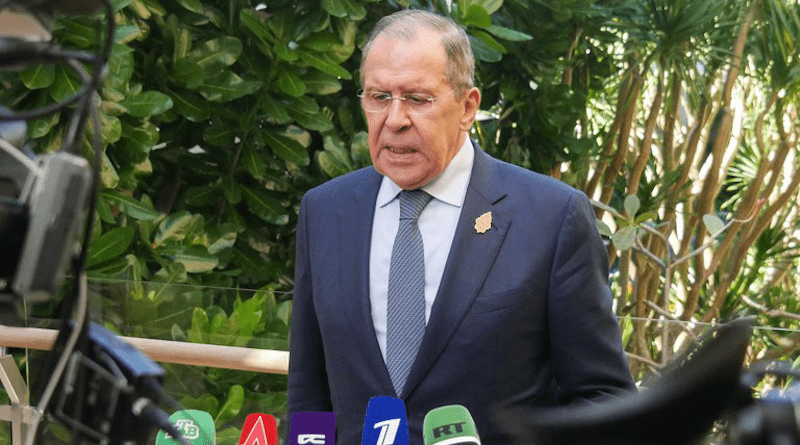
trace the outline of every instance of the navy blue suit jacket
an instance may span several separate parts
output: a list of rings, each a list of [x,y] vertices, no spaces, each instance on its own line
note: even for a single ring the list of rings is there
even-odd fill
[[[586,195],[556,180],[492,158],[475,146],[474,166],[452,247],[419,352],[402,394],[395,395],[374,331],[369,298],[369,249],[375,203],[382,176],[370,167],[333,179],[308,192],[301,203],[297,228],[297,251],[288,382],[289,414],[300,411],[332,411],[336,414],[337,444],[359,444],[369,398],[381,395],[398,396],[405,400],[412,445],[422,445],[422,421],[429,410],[449,404],[464,404],[472,414],[483,444],[503,444],[509,441],[493,416],[504,407],[537,407],[597,400],[634,389],[622,350],[617,321],[612,313],[607,254],[595,226],[594,213]],[[477,234],[474,220],[486,212],[492,212],[491,230]]]

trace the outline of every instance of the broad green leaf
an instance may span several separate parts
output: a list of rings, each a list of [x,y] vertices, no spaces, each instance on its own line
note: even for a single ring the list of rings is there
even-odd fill
[[[115,204],[124,213],[133,219],[144,220],[157,220],[162,214],[155,210],[151,205],[141,202],[130,196],[124,194],[118,191],[109,189],[101,192],[100,195],[110,203]]]
[[[711,235],[716,235],[720,233],[724,228],[725,224],[720,218],[715,215],[711,214],[705,214],[702,219],[705,226],[708,231]]]
[[[219,197],[219,192],[217,184],[212,183],[204,185],[188,188],[182,197],[182,201],[191,206],[195,206],[199,207],[203,206],[212,205]]]
[[[480,3],[485,9],[489,14],[493,14],[501,8],[503,4],[503,0],[480,0]]]
[[[154,246],[159,246],[168,241],[180,241],[184,239],[190,231],[193,224],[192,214],[187,211],[179,211],[166,217],[159,225],[159,231],[156,235],[154,241]]]
[[[236,61],[241,56],[243,47],[241,41],[237,38],[230,36],[225,36],[207,41],[189,53],[187,59],[198,64],[204,71],[207,76],[214,76],[219,74],[227,67],[233,65]]]
[[[212,112],[212,108],[208,101],[188,90],[175,90],[169,92],[173,102],[176,111],[190,121],[195,122],[200,122],[209,118]]]
[[[251,32],[262,44],[266,46],[268,45],[268,41],[274,43],[274,39],[266,25],[259,15],[257,11],[249,8],[242,8],[239,14],[240,23],[243,27]]]
[[[310,159],[306,150],[301,144],[294,140],[272,132],[265,131],[261,134],[266,142],[276,155],[288,162],[301,166],[306,166],[310,164]]]
[[[635,195],[627,195],[624,200],[624,208],[626,213],[629,218],[634,218],[638,212],[641,204],[639,198]]]
[[[19,75],[25,86],[30,90],[46,88],[53,84],[55,77],[55,67],[51,64],[41,64],[32,66],[22,71]]]
[[[488,33],[484,31],[480,30],[472,30],[471,34],[482,42],[493,51],[502,54],[506,53],[507,49],[493,37]]]
[[[368,133],[364,131],[360,131],[354,135],[351,144],[351,157],[357,165],[369,165],[371,162],[371,156],[369,150],[369,146]]]
[[[135,230],[131,227],[117,227],[104,234],[99,238],[94,240],[91,245],[85,267],[89,268],[95,265],[120,256],[125,253],[133,240]]]
[[[244,167],[254,178],[259,179],[263,178],[265,173],[264,160],[257,149],[250,144],[246,144],[242,149],[241,158],[241,162]]]
[[[280,59],[290,62],[294,62],[298,60],[299,56],[297,49],[289,48],[287,43],[276,43],[273,47],[273,49]]]
[[[189,59],[181,59],[174,63],[172,69],[172,75],[175,81],[179,82],[189,89],[194,89],[201,85],[206,78],[206,74],[199,64]]]
[[[340,0],[343,4],[346,10],[347,15],[350,20],[356,22],[360,21],[364,19],[366,15],[366,10],[359,0]]]
[[[635,244],[636,238],[636,228],[633,226],[627,226],[618,230],[612,237],[612,241],[614,245],[618,251],[625,251],[632,248]]]
[[[265,116],[275,120],[278,124],[285,124],[291,122],[292,119],[287,112],[285,107],[282,105],[269,94],[262,94],[260,97],[260,103],[263,109]]]
[[[249,188],[242,188],[242,193],[248,205],[248,209],[257,217],[268,223],[278,225],[285,225],[288,221],[288,216],[286,208],[277,200],[269,196],[267,192],[259,189]]]
[[[206,128],[203,133],[203,140],[212,145],[222,147],[228,147],[234,145],[236,136],[240,130],[236,127],[228,124],[218,119],[212,123],[212,125]]]
[[[239,203],[241,199],[241,188],[232,175],[224,175],[221,180],[221,186],[223,193],[225,197],[228,202],[235,205]]]
[[[65,67],[58,65],[55,71],[55,78],[49,89],[50,94],[54,101],[61,103],[65,102],[74,97],[81,90],[82,86],[80,81],[71,71],[67,71]]]
[[[345,4],[345,0],[321,0],[320,6],[327,12],[332,16],[341,18],[346,17],[348,13],[347,8]]]
[[[119,183],[119,176],[114,166],[111,162],[105,150],[101,155],[100,176],[100,182],[103,187],[108,189],[112,189],[116,187]]]
[[[191,343],[207,343],[208,335],[210,331],[210,322],[207,313],[201,308],[195,308],[192,314],[192,319],[191,326],[187,334]],[[214,399],[215,403],[216,399]]]
[[[342,84],[335,77],[316,71],[310,71],[302,77],[302,80],[305,85],[306,93],[310,94],[325,95],[333,94],[339,92],[342,88]]]
[[[138,39],[143,36],[142,30],[138,26],[134,25],[117,25],[114,30],[114,42],[117,44],[126,44]]]
[[[29,121],[28,126],[28,135],[32,138],[36,139],[44,136],[48,134],[60,120],[60,113],[53,113],[47,116]]]
[[[177,0],[177,3],[184,7],[186,9],[190,11],[198,14],[202,14],[205,12],[205,8],[200,0]]]
[[[612,237],[613,233],[609,226],[604,222],[601,220],[597,219],[596,221],[596,225],[600,234],[608,237]]]
[[[334,128],[332,121],[325,115],[321,112],[309,113],[293,108],[286,108],[289,114],[298,124],[307,129],[323,132],[328,131]]]
[[[352,171],[352,167],[349,156],[349,152],[345,149],[341,141],[330,136],[326,136],[324,140],[325,150],[316,153],[317,163],[323,171],[331,177],[336,177]]]
[[[238,235],[234,227],[230,224],[226,224],[221,227],[212,228],[210,235],[211,237],[208,252],[213,255],[216,255],[222,251],[233,247],[238,237]]]
[[[306,93],[306,86],[299,76],[287,69],[283,69],[279,71],[277,84],[279,89],[290,96],[299,97]]]
[[[241,385],[235,384],[228,389],[228,395],[225,402],[220,409],[218,414],[214,420],[216,424],[221,424],[239,415],[243,408],[245,399],[244,394],[244,390]]]
[[[324,73],[332,75],[338,78],[342,78],[346,80],[351,80],[352,78],[351,74],[339,65],[332,62],[319,55],[300,50],[297,51],[300,58],[313,67]]]
[[[120,103],[127,108],[130,115],[137,117],[147,117],[161,114],[173,107],[172,99],[165,94],[157,91],[147,91],[140,94],[127,98]]]
[[[204,84],[199,87],[198,91],[207,99],[213,102],[224,102],[231,101],[256,92],[260,90],[263,85],[261,82],[253,81],[246,81],[231,71],[225,71],[218,77],[205,80]]]
[[[475,56],[478,60],[491,63],[502,61],[502,53],[491,48],[482,40],[470,35],[470,42]]]
[[[490,25],[490,26],[483,28],[487,31],[493,35],[501,39],[509,41],[515,41],[515,42],[532,40],[533,36],[522,32],[500,26],[494,25]]]
[[[487,27],[491,25],[491,16],[481,4],[471,4],[468,8],[464,17],[463,20],[466,25],[482,28]]]
[[[215,269],[218,263],[218,259],[209,253],[206,248],[199,246],[192,246],[188,247],[182,247],[179,249],[166,251],[164,254],[173,260],[183,265],[188,273],[202,273],[211,271]]]

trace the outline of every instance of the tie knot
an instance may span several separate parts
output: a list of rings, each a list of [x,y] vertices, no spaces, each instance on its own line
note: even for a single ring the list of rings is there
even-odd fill
[[[422,211],[432,198],[432,196],[422,190],[417,189],[409,191],[405,190],[400,193],[400,219],[418,219]]]

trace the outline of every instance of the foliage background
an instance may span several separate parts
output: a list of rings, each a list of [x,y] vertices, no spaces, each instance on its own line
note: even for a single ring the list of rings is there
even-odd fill
[[[472,134],[489,154],[556,177],[584,191],[597,202],[600,231],[608,236],[617,309],[634,375],[640,380],[656,372],[710,324],[743,314],[755,314],[762,328],[755,333],[749,358],[795,358],[798,350],[797,247],[797,165],[800,5],[790,0],[469,0],[455,1],[279,0],[263,2],[245,0],[113,0],[117,29],[106,78],[99,91],[102,141],[101,185],[87,270],[93,282],[93,317],[123,335],[286,350],[291,306],[295,216],[303,192],[321,182],[369,164],[364,118],[357,102],[359,47],[377,18],[403,7],[421,7],[449,15],[467,28],[477,59],[478,83],[483,92],[483,115]],[[282,414],[285,407],[285,377],[167,366],[169,390],[188,407],[210,411],[221,431],[220,443],[234,443],[247,412]],[[64,67],[44,65],[1,75],[0,103],[22,111],[67,98],[79,89],[76,79]],[[53,37],[64,46],[93,50],[101,40],[102,26],[96,17],[61,17],[53,23]],[[58,150],[68,112],[29,122],[29,148],[38,153]],[[31,323],[43,323],[59,312],[59,301],[30,308]],[[91,126],[81,149],[91,159]]]

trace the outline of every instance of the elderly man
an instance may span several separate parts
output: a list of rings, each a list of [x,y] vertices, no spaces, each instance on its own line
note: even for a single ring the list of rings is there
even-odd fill
[[[337,443],[352,445],[360,441],[366,407],[371,396],[397,396],[406,402],[411,444],[421,445],[423,417],[432,409],[451,404],[464,405],[471,412],[484,445],[510,442],[494,417],[499,408],[563,405],[598,400],[633,389],[611,305],[607,255],[595,226],[592,208],[586,196],[554,179],[490,158],[467,136],[480,104],[481,93],[473,84],[474,60],[466,33],[450,19],[426,11],[406,10],[380,19],[363,50],[360,99],[367,119],[373,166],[336,178],[308,192],[301,205],[297,228],[297,250],[289,377],[289,414],[300,411],[333,411],[336,415]]]

